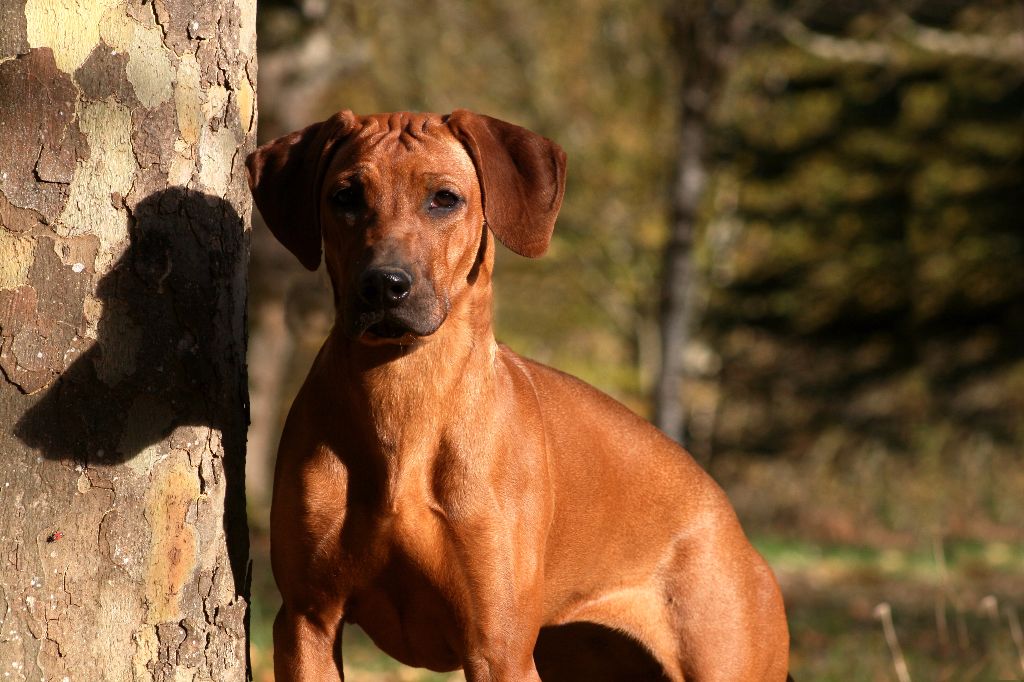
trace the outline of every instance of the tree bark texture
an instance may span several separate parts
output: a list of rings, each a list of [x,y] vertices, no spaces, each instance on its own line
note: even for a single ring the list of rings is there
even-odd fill
[[[244,463],[247,396],[245,377],[245,291],[250,201],[243,162],[255,135],[255,0],[0,0],[0,580],[0,668],[6,680],[243,680],[247,670],[248,546],[244,493]]]

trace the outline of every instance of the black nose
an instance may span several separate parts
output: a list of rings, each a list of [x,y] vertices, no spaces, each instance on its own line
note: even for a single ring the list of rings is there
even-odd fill
[[[396,307],[409,295],[413,282],[411,275],[399,268],[385,267],[367,269],[360,277],[358,285],[359,298],[373,309],[379,310]]]

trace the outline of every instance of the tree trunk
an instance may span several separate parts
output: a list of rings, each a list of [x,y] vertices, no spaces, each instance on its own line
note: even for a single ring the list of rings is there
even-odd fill
[[[661,358],[660,369],[654,388],[654,423],[673,439],[682,442],[685,428],[685,414],[681,394],[684,372],[683,355],[693,321],[691,311],[696,273],[692,260],[693,243],[701,204],[708,177],[708,149],[712,110],[720,95],[728,66],[749,30],[750,22],[743,0],[726,1],[717,4],[674,2],[666,12],[673,33],[674,57],[682,79],[677,118],[678,149],[670,193],[671,203],[668,239],[663,256],[662,285],[659,310]]]
[[[681,117],[679,150],[675,166],[669,239],[664,251],[660,311],[661,369],[655,386],[654,423],[671,438],[683,442],[685,415],[680,393],[684,374],[683,351],[689,338],[690,306],[694,276],[692,258],[693,241],[700,203],[706,183],[706,172],[704,158],[707,136],[707,124],[705,112],[684,106]]]
[[[0,10],[0,404],[0,667],[7,680],[244,680],[247,667],[248,546],[244,493],[246,405],[244,311],[250,204],[243,161],[255,138],[255,0],[3,0]]]

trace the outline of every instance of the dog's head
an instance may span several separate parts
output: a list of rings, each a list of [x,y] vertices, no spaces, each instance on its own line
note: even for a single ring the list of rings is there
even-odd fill
[[[447,116],[401,113],[358,117],[347,111],[259,147],[247,158],[250,186],[260,212],[274,235],[310,270],[319,267],[322,243],[334,290],[339,326],[355,339],[368,344],[394,343],[406,345],[435,332],[445,320],[451,307],[476,284],[488,253],[488,229],[505,245],[522,256],[540,257],[547,249],[564,192],[565,154],[558,145],[524,128],[461,109]]]

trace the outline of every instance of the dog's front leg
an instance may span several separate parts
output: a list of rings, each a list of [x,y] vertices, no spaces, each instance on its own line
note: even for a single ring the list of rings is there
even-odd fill
[[[477,588],[468,595],[470,605],[470,622],[466,624],[465,658],[463,664],[467,682],[541,682],[533,658],[533,652],[540,629],[542,599],[538,580],[526,580],[522,572],[516,573],[512,562],[499,568],[494,563],[483,560],[470,573],[470,584]],[[488,576],[483,576],[482,565],[498,568]]]
[[[539,628],[526,626],[514,615],[510,615],[507,620],[494,624],[494,632],[472,644],[464,662],[464,672],[468,682],[541,682],[533,660],[533,651]]]
[[[276,616],[273,629],[275,682],[297,682],[314,680],[318,682],[342,681],[344,677],[341,652],[342,617],[325,621],[317,616],[283,605]]]
[[[466,663],[464,669],[467,682],[542,682],[534,665],[531,650],[528,654],[528,659],[524,660],[517,656],[506,657],[502,656],[486,657],[482,655],[471,657]]]
[[[457,554],[471,558],[463,567],[465,579],[463,597],[465,648],[463,667],[468,682],[541,682],[532,656],[543,618],[543,538],[540,525],[532,514],[526,512],[515,527],[502,529],[502,523],[508,524],[508,519],[492,519],[463,536],[464,548]]]

